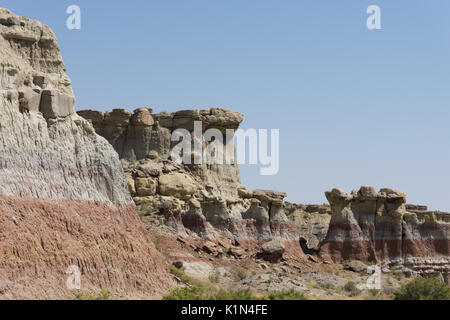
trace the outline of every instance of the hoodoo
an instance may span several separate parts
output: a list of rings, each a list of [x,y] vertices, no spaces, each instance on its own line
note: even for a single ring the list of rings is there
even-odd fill
[[[427,211],[420,207],[406,208],[406,195],[399,191],[387,188],[382,189],[378,192],[372,187],[363,187],[348,194],[337,188],[325,193],[333,211],[327,235],[320,247],[320,255],[324,258],[339,262],[351,260],[367,261],[387,265],[403,265],[410,268],[419,273],[441,274],[448,282],[450,261],[450,213]]]

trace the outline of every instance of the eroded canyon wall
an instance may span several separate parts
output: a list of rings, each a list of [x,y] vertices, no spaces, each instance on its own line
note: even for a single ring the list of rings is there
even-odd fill
[[[299,243],[295,225],[285,216],[283,199],[287,196],[282,192],[263,190],[248,190],[241,184],[236,160],[228,165],[224,159],[220,164],[203,162],[199,164],[180,164],[171,159],[171,151],[181,141],[171,138],[175,130],[184,129],[191,133],[192,141],[196,139],[194,134],[195,122],[201,122],[200,128],[202,135],[209,129],[217,129],[225,138],[227,130],[236,131],[243,120],[243,116],[237,112],[221,108],[184,110],[172,113],[155,113],[149,108],[140,108],[131,113],[119,108],[109,112],[103,112],[88,110],[79,111],[78,114],[91,121],[97,132],[106,138],[114,147],[119,154],[127,177],[129,189],[136,203],[144,210],[143,215],[152,216],[156,219],[163,216],[166,224],[170,225],[182,235],[189,229],[205,239],[213,239],[216,231],[225,236],[241,240],[259,240],[264,241],[278,238]],[[216,143],[218,150],[225,150],[227,140],[210,142],[204,139],[200,141],[204,151],[211,143]],[[231,153],[234,159],[234,145]],[[192,159],[196,151],[192,150]]]
[[[135,207],[129,193],[118,156],[107,140],[96,134],[90,122],[77,115],[74,110],[75,100],[70,80],[66,72],[55,35],[49,27],[37,21],[17,16],[5,9],[0,9],[0,290],[0,298],[74,298],[73,292],[66,287],[67,267],[74,265],[80,268],[82,273],[82,290],[98,291],[103,287],[115,294],[132,297],[155,297],[172,285],[163,260],[155,249],[143,225],[136,214]]]
[[[325,193],[331,205],[332,215],[327,235],[320,247],[320,255],[324,258],[338,262],[356,260],[380,263],[384,265],[401,264],[423,272],[443,272],[447,278],[450,267],[450,213],[427,211],[422,207],[406,206],[406,195],[399,191],[387,188],[382,189],[378,192],[372,187],[363,187],[348,194],[338,188]]]

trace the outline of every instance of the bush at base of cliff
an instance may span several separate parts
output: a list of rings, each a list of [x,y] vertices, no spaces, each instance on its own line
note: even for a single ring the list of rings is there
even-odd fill
[[[181,287],[173,289],[170,293],[170,294],[163,296],[163,300],[210,300],[201,287],[193,286],[191,287]]]
[[[397,300],[450,300],[450,287],[445,284],[434,278],[417,278],[402,286],[401,288],[394,292],[394,299]]]
[[[289,290],[287,290],[270,292],[267,296],[267,300],[307,300],[306,296],[302,293],[293,289]]]
[[[348,281],[342,288],[344,291],[350,294],[350,296],[354,297],[359,295],[361,292],[358,288],[355,282],[353,281]]]
[[[214,293],[209,293],[204,288],[196,286],[190,287],[183,287],[172,290],[171,293],[163,297],[163,300],[235,300],[307,300],[307,298],[300,292],[293,290],[275,291],[262,296],[257,296],[249,289],[226,290],[222,289],[219,290]]]

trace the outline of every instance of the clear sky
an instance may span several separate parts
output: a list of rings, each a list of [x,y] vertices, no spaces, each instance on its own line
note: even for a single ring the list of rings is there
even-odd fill
[[[79,109],[89,108],[103,110],[121,107],[131,110],[143,106],[152,107],[156,112],[190,108],[226,107],[244,113],[245,119],[242,128],[279,128],[281,144],[280,171],[276,176],[259,176],[259,166],[241,166],[242,182],[250,188],[278,189],[288,193],[288,200],[301,203],[325,203],[324,191],[338,186],[348,192],[362,185],[396,188],[407,193],[409,202],[429,205],[433,209],[450,210],[450,1],[372,0],[269,0],[134,0],[126,1],[86,0],[1,0],[0,5],[18,14],[41,20],[52,27],[58,37],[69,75],[72,79]],[[72,4],[80,5],[82,14],[82,30],[67,30],[66,25],[66,8]],[[371,3],[381,7],[382,30],[368,30],[366,26],[366,9]]]

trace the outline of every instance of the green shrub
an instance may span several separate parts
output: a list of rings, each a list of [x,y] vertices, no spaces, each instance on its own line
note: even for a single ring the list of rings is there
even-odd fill
[[[328,282],[321,284],[321,286],[322,288],[327,290],[334,289],[335,286],[330,282]]]
[[[370,289],[368,290],[370,295],[373,297],[375,297],[379,295],[380,294],[380,290],[376,289]]]
[[[173,289],[170,293],[170,294],[163,296],[163,300],[209,300],[207,296],[204,293],[204,292],[203,288],[195,286],[191,286],[193,287],[181,287]]]
[[[356,283],[352,281],[348,281],[343,287],[343,290],[347,292],[352,296],[357,296],[360,292],[360,291],[357,287]]]
[[[248,289],[227,290],[220,289],[215,295],[211,296],[211,300],[258,300],[258,299],[251,290],[247,288]]]
[[[153,202],[154,201],[146,200],[142,200],[137,203],[137,211],[139,216],[142,217],[150,214],[151,213],[158,211],[158,204]]]
[[[184,283],[188,285],[190,285],[200,287],[202,286],[202,282],[187,275],[186,274],[183,269],[179,269],[172,265],[169,270],[169,274],[170,273],[177,277]]]
[[[270,292],[265,299],[270,300],[307,300],[307,299],[304,294],[300,292],[293,289],[288,290]]]
[[[258,297],[254,295],[250,289],[224,290],[222,289],[213,293],[208,293],[206,288],[195,286],[190,287],[183,287],[172,290],[170,294],[163,296],[163,300],[258,300]]]
[[[403,286],[394,292],[394,299],[397,300],[450,300],[450,287],[445,284],[434,278],[416,278]]]
[[[182,277],[186,276],[186,275],[184,271],[184,270],[176,268],[176,267],[172,265],[169,269],[169,273],[170,273],[181,279]]]

